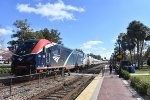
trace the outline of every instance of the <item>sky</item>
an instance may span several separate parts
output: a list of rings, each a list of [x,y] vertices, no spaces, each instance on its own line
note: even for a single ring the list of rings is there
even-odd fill
[[[127,29],[126,29],[131,21],[136,20],[140,21],[146,25],[146,26],[150,27],[150,0],[1,0],[0,3],[0,40],[4,41],[4,47],[7,48],[7,42],[11,40],[11,35],[13,34],[12,30],[16,29],[12,24],[17,20],[22,20],[27,19],[30,24],[30,27],[34,29],[34,31],[46,28],[51,29],[57,29],[61,33],[60,37],[62,38],[63,44],[67,47],[73,49],[77,49],[75,48],[81,49],[86,53],[93,53],[99,55],[108,59],[113,52],[114,48],[114,45],[118,35],[123,32],[127,32]]]

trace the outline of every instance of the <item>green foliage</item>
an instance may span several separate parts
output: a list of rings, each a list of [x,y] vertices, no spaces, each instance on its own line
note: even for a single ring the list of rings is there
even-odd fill
[[[148,33],[145,39],[147,41],[149,41],[150,39],[150,33]],[[150,32],[150,31],[149,30],[149,32]]]
[[[16,28],[16,30],[13,30],[14,34],[13,33],[11,37],[13,38],[17,38],[17,40],[13,40],[8,42],[8,44],[11,45],[7,48],[11,49],[9,48],[14,49],[15,49],[14,46],[16,45],[17,46],[21,44],[26,40],[30,39],[35,38],[35,32],[34,34],[33,29],[31,29],[29,24],[28,23],[27,19],[23,20],[16,20],[13,24]]]
[[[137,83],[137,87],[136,87],[138,92],[142,94],[147,94],[147,89],[150,84],[141,80]]]
[[[147,50],[148,51],[146,51],[144,56],[147,58],[150,57],[150,45]]]
[[[4,73],[10,73],[11,72],[11,68],[0,68],[0,72],[1,74]]]
[[[88,54],[88,55],[96,59],[101,60],[102,59],[100,55],[96,55],[92,53]]]
[[[150,99],[150,84],[147,89],[147,94]]]
[[[117,43],[120,44],[121,44],[121,49],[125,51],[126,51],[127,47],[128,41],[126,33],[120,33],[118,37]]]
[[[140,78],[136,77],[132,77],[130,79],[131,81],[130,85],[134,88],[136,88],[137,84],[140,80]]]
[[[139,21],[133,20],[135,21],[132,21],[129,25],[127,29],[127,33],[129,33],[127,35],[132,38],[134,38],[138,41],[141,41],[145,39],[146,37],[146,35],[148,31],[149,30],[147,26],[146,26],[142,23]]]
[[[79,52],[84,53],[82,49],[75,49]]]
[[[57,31],[59,30],[53,29],[49,30],[46,28],[43,29],[39,31],[34,32],[32,28],[30,28],[30,26],[27,20],[28,19],[23,20],[16,20],[13,24],[16,28],[17,29],[13,30],[14,34],[13,33],[11,37],[13,38],[17,38],[17,40],[12,40],[8,42],[9,46],[9,48],[8,46],[9,50],[13,50],[17,48],[15,47],[21,44],[26,40],[31,39],[40,39],[44,38],[53,42],[60,44],[62,44],[62,38],[60,38],[60,32]]]
[[[121,76],[126,80],[128,80],[130,77],[130,73],[127,71],[122,69],[121,72]]]
[[[147,67],[149,66],[145,66],[145,69],[143,66],[143,69],[137,70],[139,69],[135,70],[135,74],[148,74],[150,71]]]
[[[143,78],[144,77],[133,76],[135,77],[131,77],[131,84],[130,85],[137,90],[140,94],[145,95],[149,95],[150,97],[150,82],[145,80],[147,79],[147,77]]]
[[[44,38],[48,40],[52,41],[59,44],[62,44],[62,40],[61,42],[62,38],[60,38],[60,32],[58,32],[58,30],[53,29],[49,30],[46,28],[42,29],[44,30],[37,31],[37,37],[35,38],[40,38],[38,39],[43,38]]]
[[[135,21],[132,21],[129,25],[127,29],[127,35],[128,37],[136,42],[137,50],[137,54],[138,56],[137,55],[138,61],[138,66],[140,69],[140,65],[143,49],[144,41],[146,37],[146,36],[149,32],[149,28],[139,21],[133,20]]]
[[[150,66],[150,57],[147,61],[147,65]]]

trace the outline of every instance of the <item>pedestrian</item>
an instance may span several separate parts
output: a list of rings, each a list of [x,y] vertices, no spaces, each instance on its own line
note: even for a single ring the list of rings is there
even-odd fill
[[[111,63],[109,67],[110,71],[110,74],[112,74],[112,67]]]

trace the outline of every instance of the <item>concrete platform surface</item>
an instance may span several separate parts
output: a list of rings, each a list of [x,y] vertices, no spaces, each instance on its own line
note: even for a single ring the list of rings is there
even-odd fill
[[[107,69],[106,68],[105,73],[102,85],[100,90],[99,95],[97,100],[137,100],[137,98],[132,95],[132,94],[128,89],[121,79],[122,78],[120,78],[116,75],[113,73],[110,75],[109,74],[109,69]]]
[[[121,77],[120,79],[118,75],[115,75],[114,70],[110,76],[109,72],[109,68],[106,64],[105,68],[105,72],[103,77],[102,74],[100,74],[96,77],[95,78],[87,87],[76,99],[77,100],[144,100],[142,99],[137,97],[133,94],[132,93],[130,88],[129,90],[129,83],[128,85],[126,80],[126,83]]]

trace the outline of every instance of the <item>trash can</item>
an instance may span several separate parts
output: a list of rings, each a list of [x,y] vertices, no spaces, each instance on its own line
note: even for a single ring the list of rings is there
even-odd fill
[[[134,66],[130,66],[129,69],[130,74],[131,73],[135,73],[135,67]]]

